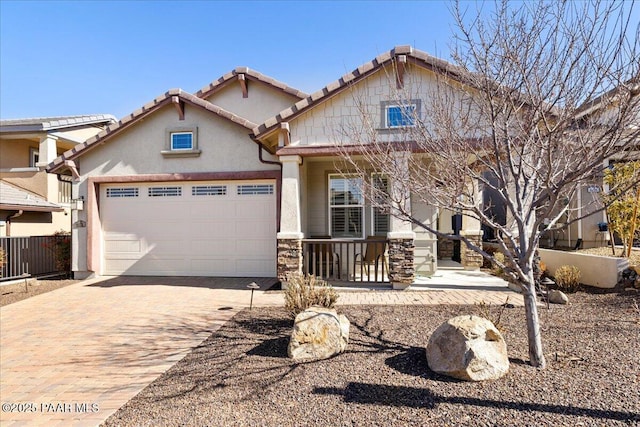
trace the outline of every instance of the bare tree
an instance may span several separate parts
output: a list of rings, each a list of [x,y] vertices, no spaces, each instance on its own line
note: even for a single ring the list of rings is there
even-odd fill
[[[403,112],[407,126],[390,133],[379,132],[379,106],[371,105],[370,94],[362,87],[354,85],[352,91],[359,113],[358,118],[342,118],[336,140],[342,151],[341,171],[359,174],[370,203],[400,219],[411,222],[440,237],[460,240],[471,249],[496,262],[475,240],[442,232],[433,224],[420,222],[411,213],[409,197],[465,215],[494,230],[499,248],[505,255],[505,265],[500,265],[519,286],[524,295],[530,362],[535,367],[545,367],[536,302],[535,258],[541,235],[576,205],[568,204],[584,184],[601,175],[604,161],[612,157],[623,158],[638,141],[638,127],[629,126],[638,116],[638,40],[640,36],[637,22],[631,22],[633,4],[612,2],[502,2],[494,3],[490,11],[462,9],[469,3],[457,4],[452,8],[457,25],[456,45],[452,54],[454,65],[434,60],[428,82],[413,67],[406,71],[402,88],[396,90],[394,65],[386,67],[396,104],[408,106]],[[491,190],[496,203],[503,205],[507,213],[506,223],[496,220],[482,205],[482,190]],[[372,172],[385,175],[393,182],[389,190],[371,181]]]

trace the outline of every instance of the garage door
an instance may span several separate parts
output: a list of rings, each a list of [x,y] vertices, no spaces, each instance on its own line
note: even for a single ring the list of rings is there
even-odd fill
[[[101,185],[100,213],[103,230],[103,274],[109,275],[236,276],[253,276],[276,277],[276,208],[275,185],[273,181],[223,181],[219,182],[179,182],[109,185]]]

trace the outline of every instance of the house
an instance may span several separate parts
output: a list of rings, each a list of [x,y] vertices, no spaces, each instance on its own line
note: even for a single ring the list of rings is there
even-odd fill
[[[105,126],[116,121],[112,115],[91,115],[5,120],[0,120],[0,236],[21,236],[50,235],[61,230],[70,232],[71,222],[70,218],[71,182],[67,177],[47,174],[44,167],[65,151],[103,130]]]
[[[408,46],[398,46],[315,92],[311,96],[248,68],[236,68],[194,94],[178,89],[170,90],[85,142],[62,154],[47,167],[48,172],[74,176],[74,197],[84,198],[84,208],[72,211],[74,248],[72,268],[77,278],[96,275],[260,276],[285,278],[287,273],[326,267],[326,272],[345,280],[355,279],[355,262],[380,261],[395,287],[408,286],[417,274],[431,274],[437,267],[438,241],[432,235],[371,208],[358,189],[358,183],[337,171],[334,161],[339,158],[334,131],[344,116],[357,120],[354,91],[366,95],[380,126],[380,135],[391,142],[405,119],[392,94],[397,86],[409,78],[420,83],[417,87],[432,84],[438,74],[450,70],[450,64]],[[451,214],[415,200],[411,207],[413,215],[448,232],[452,230]],[[465,217],[460,227],[470,240],[481,241],[480,223]],[[462,263],[469,268],[477,268],[480,261],[462,248]],[[421,100],[416,98],[411,108],[420,108]],[[388,262],[380,257],[388,253]]]
[[[580,190],[572,200],[566,200],[569,208],[555,229],[548,231],[540,246],[552,248],[556,246],[589,248],[610,245],[610,232],[602,225],[608,222],[607,214],[603,207],[601,196],[608,192],[608,188],[603,182],[604,170],[618,161],[640,158],[640,144],[638,128],[640,130],[640,85],[637,78],[627,82],[627,86],[630,91],[631,101],[629,106],[633,119],[627,123],[621,131],[620,138],[617,144],[621,147],[621,154],[607,159],[602,163],[602,170],[580,186]],[[577,109],[576,121],[586,126],[593,126],[600,121],[606,121],[615,116],[618,105],[616,98],[622,88],[616,87],[591,100],[586,102]]]

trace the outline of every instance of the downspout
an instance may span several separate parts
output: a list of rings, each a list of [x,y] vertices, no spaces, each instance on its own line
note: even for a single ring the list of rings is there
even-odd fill
[[[280,170],[280,178],[277,183],[277,210],[276,214],[277,226],[277,232],[281,231],[280,230],[281,202],[282,182],[282,176],[283,166],[281,162],[268,160],[263,159],[263,145],[256,139],[254,135],[249,135],[258,145],[259,161],[264,164],[275,165],[279,166]]]
[[[7,216],[5,220],[6,222],[6,236],[9,237],[11,236],[11,219],[17,218],[23,214],[23,210],[18,210],[18,211]]]

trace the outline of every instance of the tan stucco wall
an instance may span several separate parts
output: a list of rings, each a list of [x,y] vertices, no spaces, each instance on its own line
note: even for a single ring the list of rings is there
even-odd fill
[[[30,236],[41,236],[52,235],[59,231],[69,232],[71,228],[71,222],[70,209],[67,207],[64,212],[26,212],[21,216],[12,220],[11,227],[11,237]],[[5,221],[7,215],[11,214],[14,212],[0,211],[0,220]],[[6,225],[0,227],[0,236],[6,236],[7,229]]]
[[[250,81],[247,82],[248,92],[248,98],[243,98],[240,84],[236,82],[228,85],[206,99],[210,102],[224,109],[258,124],[284,110],[299,100],[298,98],[292,96],[258,82]]]
[[[169,105],[151,115],[116,137],[78,159],[81,176],[79,181],[74,184],[73,198],[82,197],[89,202],[87,181],[89,177],[110,177],[152,174],[192,173],[251,171],[279,171],[279,166],[260,163],[258,156],[258,146],[249,138],[247,129],[191,105],[185,105],[185,120],[179,120],[174,107]],[[197,126],[198,130],[198,148],[202,151],[199,157],[191,158],[165,158],[160,152],[165,149],[166,130],[171,128]],[[90,220],[87,214],[90,207],[86,206],[84,210],[73,212],[73,246],[72,268],[81,278],[87,274],[87,224]],[[263,156],[264,160],[278,160],[264,151]],[[94,230],[94,239],[100,239],[100,230]]]
[[[32,148],[37,150],[39,146],[38,142],[25,139],[0,139],[0,169],[17,168],[25,168],[29,167],[30,157],[30,149]]]

